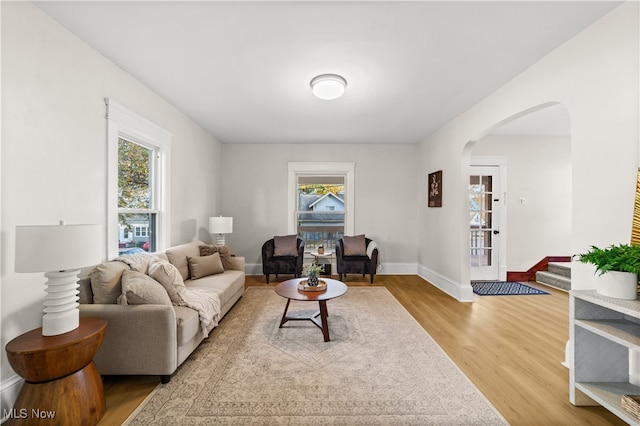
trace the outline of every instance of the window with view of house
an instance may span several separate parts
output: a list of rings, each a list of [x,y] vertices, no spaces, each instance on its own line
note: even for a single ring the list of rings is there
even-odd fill
[[[163,129],[110,100],[107,100],[108,120],[109,195],[107,240],[109,257],[143,250],[151,252],[162,250],[167,247],[169,231],[169,189],[168,184],[171,135]]]
[[[314,249],[321,245],[329,249],[335,246],[336,241],[344,234],[345,212],[344,199],[345,195],[344,176],[299,176],[297,192],[298,197],[297,226],[298,236],[305,241],[305,248]]]
[[[353,235],[353,198],[354,176],[354,163],[289,163],[289,217],[293,220],[289,221],[289,234],[296,234],[305,241],[305,248],[307,252],[312,251],[321,245],[328,249],[333,250],[338,239],[343,235]]]

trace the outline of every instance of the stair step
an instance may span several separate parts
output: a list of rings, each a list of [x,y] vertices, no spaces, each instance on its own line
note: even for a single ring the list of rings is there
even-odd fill
[[[567,291],[571,290],[571,279],[565,276],[556,274],[552,272],[544,271],[537,271],[536,274],[536,282],[547,285]]]
[[[569,278],[571,277],[571,262],[549,262],[548,265],[548,272]]]

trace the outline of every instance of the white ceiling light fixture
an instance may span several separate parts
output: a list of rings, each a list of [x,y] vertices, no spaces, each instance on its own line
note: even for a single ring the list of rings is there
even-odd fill
[[[343,77],[335,74],[325,74],[316,76],[312,79],[310,84],[314,95],[318,98],[324,100],[333,100],[341,97],[344,93],[347,82]]]

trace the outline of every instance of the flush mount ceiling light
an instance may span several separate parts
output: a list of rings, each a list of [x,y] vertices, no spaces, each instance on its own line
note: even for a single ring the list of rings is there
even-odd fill
[[[320,99],[327,100],[333,100],[343,96],[347,82],[343,77],[333,74],[323,74],[312,79],[310,84],[314,95]]]

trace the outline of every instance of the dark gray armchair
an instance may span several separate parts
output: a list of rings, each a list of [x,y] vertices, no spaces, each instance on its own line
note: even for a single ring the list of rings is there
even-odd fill
[[[373,283],[378,264],[378,259],[379,253],[377,247],[372,250],[371,257],[366,255],[344,256],[344,238],[340,238],[336,246],[336,251],[337,271],[339,276],[339,280],[342,280],[343,275],[352,274],[362,274],[363,278],[366,274],[370,274],[370,282]],[[372,241],[371,239],[365,238],[366,247],[368,248]]]
[[[275,246],[274,238],[272,238],[264,243],[262,247],[262,253],[263,273],[266,277],[266,283],[269,284],[270,274],[275,274],[277,279],[279,274],[293,274],[295,278],[301,277],[303,268],[304,248],[304,241],[299,238],[296,239],[297,247],[297,256],[274,256]]]

